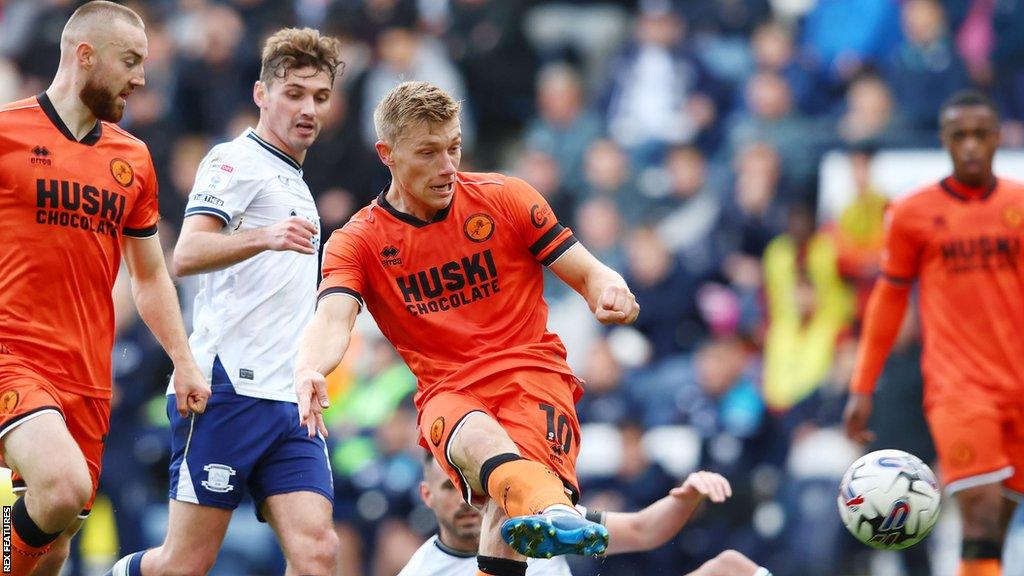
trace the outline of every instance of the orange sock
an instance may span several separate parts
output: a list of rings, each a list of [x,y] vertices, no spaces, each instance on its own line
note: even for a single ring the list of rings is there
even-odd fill
[[[546,466],[533,461],[522,459],[515,459],[500,464],[492,469],[487,477],[481,479],[487,482],[486,489],[488,493],[504,510],[509,517],[523,516],[542,513],[549,506],[560,504],[572,507],[571,501],[566,494],[562,481],[558,475]]]
[[[11,529],[11,550],[10,554],[11,566],[11,573],[15,576],[28,576],[36,565],[49,550],[50,546],[49,544],[41,548],[30,546],[24,542],[18,534],[16,530]],[[0,567],[1,572],[5,567]]]
[[[962,559],[960,562],[957,576],[1001,576],[1001,561],[998,559]]]

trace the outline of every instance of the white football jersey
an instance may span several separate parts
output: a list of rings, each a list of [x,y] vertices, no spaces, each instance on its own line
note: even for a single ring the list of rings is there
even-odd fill
[[[458,552],[442,545],[436,535],[426,541],[414,554],[398,576],[475,576],[477,569],[476,555]],[[528,559],[527,576],[571,576],[571,572],[564,556],[559,556],[549,559]]]
[[[246,396],[272,400],[296,402],[292,376],[301,332],[314,314],[318,273],[318,257],[291,251],[271,251],[267,250],[222,270],[201,274],[193,312],[193,331],[188,341],[197,362],[210,378],[215,356],[219,358],[237,393]],[[221,233],[228,235],[267,226],[294,216],[306,218],[318,226],[312,240],[316,253],[320,248],[319,219],[314,200],[302,176],[301,165],[249,129],[233,140],[214,147],[201,163],[185,211],[186,217],[198,214],[213,216],[225,222]],[[169,385],[167,394],[173,393],[173,385]]]

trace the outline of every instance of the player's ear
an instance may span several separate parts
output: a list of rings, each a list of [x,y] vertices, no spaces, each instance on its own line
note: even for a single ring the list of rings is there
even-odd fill
[[[392,157],[393,153],[393,149],[390,144],[382,140],[378,140],[375,144],[375,148],[382,163],[388,166],[393,166],[393,161]]]
[[[258,80],[254,83],[253,92],[253,101],[258,107],[262,108],[266,97],[266,87],[262,81]]]
[[[75,53],[77,61],[82,68],[89,69],[95,64],[96,54],[94,47],[87,42],[81,42],[76,47]]]
[[[419,485],[419,490],[422,501],[430,508],[432,494],[426,482],[422,480]]]

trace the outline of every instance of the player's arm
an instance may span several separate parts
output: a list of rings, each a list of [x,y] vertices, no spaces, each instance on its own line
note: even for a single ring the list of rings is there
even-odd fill
[[[266,250],[284,251],[288,250],[311,255],[315,253],[311,239],[317,232],[316,225],[307,219],[295,216],[269,226],[241,231],[230,234],[224,234],[225,221],[219,217],[206,214],[193,214],[185,219],[173,256],[174,275],[184,276],[222,269],[247,259]]]
[[[850,387],[850,395],[843,413],[846,432],[849,437],[860,442],[870,442],[874,436],[867,428],[867,422],[872,410],[871,398],[878,378],[898,334],[907,305],[911,288],[920,268],[921,240],[912,225],[922,218],[912,212],[913,207],[905,203],[896,203],[886,215],[886,236],[882,267],[883,275],[875,284],[866,309],[858,356]]]
[[[342,294],[333,294],[321,298],[312,320],[304,330],[301,338],[294,378],[294,384],[297,395],[300,424],[306,425],[310,438],[318,431],[326,437],[327,433],[321,412],[329,406],[325,376],[336,368],[341,361],[350,343],[351,333],[361,304],[355,299]]]
[[[681,486],[675,488],[665,497],[637,512],[629,513],[606,513],[604,523],[610,534],[608,554],[618,554],[651,550],[664,544],[679,533],[699,504],[706,498],[719,504],[732,495],[730,484],[723,476],[711,472],[701,471],[690,474]]]
[[[132,292],[139,314],[171,359],[175,367],[174,386],[179,414],[186,416],[189,410],[200,413],[204,411],[210,392],[209,384],[196,364],[187,341],[176,291],[167,271],[159,237],[155,235],[146,238],[136,238],[125,235],[124,257],[132,282]]]
[[[548,266],[564,282],[584,298],[597,319],[604,324],[629,324],[635,321],[641,309],[622,276],[598,260],[581,243],[576,243]]]

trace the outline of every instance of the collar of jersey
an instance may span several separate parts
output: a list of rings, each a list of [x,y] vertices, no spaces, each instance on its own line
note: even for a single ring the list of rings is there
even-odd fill
[[[448,555],[460,558],[469,558],[477,556],[476,552],[464,552],[456,550],[442,543],[439,535],[434,541],[435,546],[442,552]]]
[[[432,220],[428,221],[420,219],[415,216],[400,211],[392,205],[386,199],[386,195],[388,188],[385,188],[378,197],[378,204],[394,217],[404,222],[417,227],[423,227],[427,225],[445,220],[450,211],[455,200],[454,194],[449,205],[435,214]]]
[[[36,97],[41,109],[47,117],[54,125],[68,140],[90,146],[94,145],[100,138],[102,134],[102,123],[98,120],[93,128],[82,140],[78,140],[66,125],[59,115],[45,91]]]
[[[967,201],[975,199],[987,199],[994,191],[997,185],[997,180],[993,177],[989,182],[982,186],[976,187],[969,186],[959,181],[955,177],[951,176],[942,180],[940,184],[944,191],[961,201]]]
[[[254,141],[272,155],[276,157],[297,171],[301,174],[302,170],[302,166],[293,158],[286,153],[257,135],[254,130],[250,129],[246,136]]]

